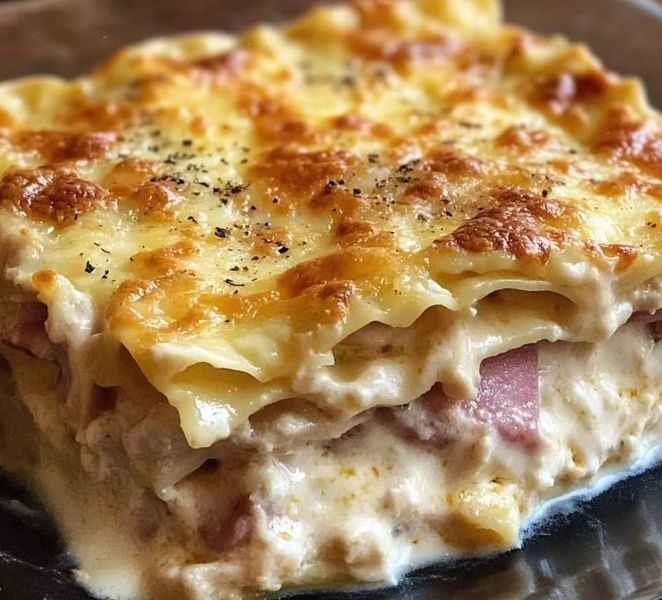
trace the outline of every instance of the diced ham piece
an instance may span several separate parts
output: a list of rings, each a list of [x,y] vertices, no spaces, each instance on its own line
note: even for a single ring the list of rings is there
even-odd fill
[[[254,506],[248,497],[243,497],[235,502],[228,514],[223,515],[202,524],[199,529],[200,536],[209,547],[219,552],[225,552],[234,548],[247,544],[250,540],[253,533],[254,523],[254,518],[253,514]]]
[[[653,323],[662,321],[662,308],[653,313],[651,313],[644,311],[636,312],[631,315],[630,321],[650,323]]]
[[[464,401],[464,407],[470,414],[483,421],[492,423],[504,439],[527,446],[536,445],[538,437],[539,390],[538,383],[538,360],[537,351],[534,345],[528,345],[482,361],[480,369],[481,380],[477,399]]]
[[[12,315],[0,318],[0,341],[18,349],[25,351],[36,357],[53,361],[57,355],[57,347],[48,337],[45,327],[45,323],[48,315],[46,306],[39,302],[26,302],[15,305]]]
[[[481,379],[477,398],[461,401],[448,399],[439,383],[416,401],[405,407],[389,409],[389,418],[401,435],[409,439],[417,439],[429,445],[445,445],[459,438],[461,434],[457,420],[453,418],[452,411],[459,404],[461,409],[478,421],[491,424],[505,440],[524,447],[534,448],[539,442],[538,431],[539,399],[537,348],[533,345],[528,345],[482,361],[480,369]]]

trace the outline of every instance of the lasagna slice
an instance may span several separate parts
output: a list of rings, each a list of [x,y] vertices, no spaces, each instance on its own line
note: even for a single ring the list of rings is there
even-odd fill
[[[4,358],[0,438],[2,465],[32,482],[50,508],[81,564],[80,579],[100,594],[133,598],[222,598],[292,587],[395,581],[404,571],[428,562],[509,549],[519,544],[523,525],[543,502],[590,481],[606,465],[629,465],[662,442],[662,119],[648,106],[639,82],[608,73],[584,47],[501,24],[499,6],[489,0],[359,0],[349,5],[322,6],[281,27],[257,26],[236,37],[211,32],[156,40],[119,51],[90,75],[70,81],[49,77],[25,78],[0,85],[0,350]]]

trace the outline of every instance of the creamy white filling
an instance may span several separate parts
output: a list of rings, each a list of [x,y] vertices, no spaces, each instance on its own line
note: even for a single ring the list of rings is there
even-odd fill
[[[417,398],[439,380],[452,397],[470,397],[476,394],[480,364],[484,359],[539,340],[598,341],[606,339],[636,311],[660,309],[662,301],[662,276],[655,274],[655,257],[646,257],[635,271],[623,278],[580,257],[565,254],[549,261],[541,272],[524,277],[477,261],[474,274],[459,265],[444,264],[454,278],[452,302],[442,302],[434,294],[420,305],[418,296],[410,291],[403,315],[397,320],[367,303],[357,308],[353,319],[338,322],[325,334],[315,329],[290,336],[288,352],[278,345],[292,333],[283,319],[273,319],[254,332],[232,341],[219,336],[185,343],[155,342],[133,356],[145,377],[177,408],[182,429],[191,447],[208,447],[231,434],[263,406],[288,398],[304,398],[328,413],[348,419],[372,407],[403,404]],[[39,299],[49,307],[47,327],[52,339],[68,345],[70,372],[81,395],[93,384],[132,387],[132,376],[124,373],[116,359],[121,346],[115,334],[104,327],[103,306],[91,291],[81,292],[65,275],[57,275],[52,286],[42,290]],[[1,302],[14,295],[36,301],[32,276],[39,268],[39,240],[17,234],[17,224],[0,223],[1,264],[4,271]],[[287,363],[280,369],[259,368],[274,361]],[[375,350],[390,344],[392,351],[383,355]],[[439,285],[429,279],[431,288]]]
[[[174,484],[166,483],[156,487],[133,470],[140,442],[129,443],[132,431],[149,423],[151,416],[136,421],[121,405],[89,426],[81,440],[84,473],[77,475],[76,453],[66,449],[66,415],[49,412],[58,401],[43,403],[44,388],[52,387],[52,367],[8,350],[20,393],[42,432],[42,458],[29,468],[82,563],[81,580],[95,590],[118,597],[177,598],[203,599],[212,593],[230,595],[248,588],[274,590],[284,585],[307,585],[323,581],[394,582],[404,570],[434,560],[518,545],[522,523],[547,499],[589,480],[606,464],[630,464],[662,441],[662,343],[655,344],[645,323],[631,323],[618,330],[610,340],[596,344],[546,343],[539,345],[541,402],[539,427],[542,443],[537,452],[503,440],[490,426],[476,422],[458,408],[448,412],[458,438],[438,447],[408,438],[378,412],[369,414],[363,424],[332,442],[313,441],[270,452],[209,450],[223,462],[214,470],[201,469]],[[203,461],[196,450],[173,446],[176,435],[166,427],[167,419],[160,421],[164,453],[174,452],[193,466]],[[219,514],[245,518],[251,534],[244,540],[241,528],[217,522]],[[226,549],[228,537],[240,542]],[[220,538],[222,550],[211,548]]]

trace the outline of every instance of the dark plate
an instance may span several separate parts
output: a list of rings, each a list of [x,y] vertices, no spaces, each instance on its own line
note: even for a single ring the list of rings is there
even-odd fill
[[[662,598],[662,465],[621,482],[591,501],[578,503],[576,511],[559,513],[518,550],[487,559],[473,560],[422,569],[406,577],[398,587],[385,590],[317,593],[314,600],[379,600],[496,599],[610,600],[615,599],[650,600]],[[255,3],[242,0],[166,0],[154,1],[122,0],[19,0],[0,3],[0,79],[38,72],[74,75],[85,71],[117,47],[128,42],[177,31],[214,28],[237,29],[257,20],[282,19],[312,2],[308,0],[264,0]],[[662,107],[662,6],[645,0],[506,0],[507,18],[541,32],[559,32],[587,42],[613,70],[640,75],[648,85],[652,102]],[[70,573],[73,563],[66,554],[52,522],[27,491],[0,473],[0,600],[88,600],[92,597],[76,585]]]
[[[648,600],[662,598],[662,464],[655,468],[620,482],[592,500],[573,503],[573,511],[560,511],[542,526],[520,549],[488,559],[477,559],[430,567],[412,573],[396,588],[297,595],[296,600],[439,600],[505,600],[540,599],[569,600],[606,600],[615,599]],[[5,477],[0,477],[0,598],[8,600],[92,600],[89,596],[75,584],[69,572],[74,563],[66,554],[53,525],[30,494]]]

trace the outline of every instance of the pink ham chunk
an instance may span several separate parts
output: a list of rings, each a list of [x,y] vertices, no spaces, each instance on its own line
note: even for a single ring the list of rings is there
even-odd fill
[[[534,345],[528,345],[482,361],[480,369],[481,380],[477,398],[463,402],[463,407],[473,416],[482,421],[492,423],[505,440],[528,446],[534,446],[538,440],[539,393],[538,382],[538,360],[537,351]]]
[[[228,513],[206,521],[199,527],[199,534],[208,547],[220,553],[245,545],[249,543],[253,533],[255,516],[253,515],[254,505],[247,496],[236,501]]]
[[[539,443],[538,428],[539,400],[537,347],[533,345],[528,345],[485,360],[481,363],[479,393],[475,399],[461,401],[448,399],[439,383],[416,401],[406,406],[389,409],[387,416],[399,433],[408,439],[415,439],[432,446],[442,446],[461,438],[460,425],[453,414],[458,404],[464,412],[480,422],[492,425],[504,440],[524,447],[533,448]]]
[[[655,312],[651,313],[645,311],[637,312],[633,313],[630,319],[630,321],[650,323],[654,323],[662,321],[662,309]]]
[[[0,341],[18,349],[23,350],[36,357],[48,360],[54,360],[57,355],[57,346],[51,342],[45,329],[45,323],[48,315],[46,306],[39,302],[26,302],[15,305],[15,309],[11,315],[0,319]]]

